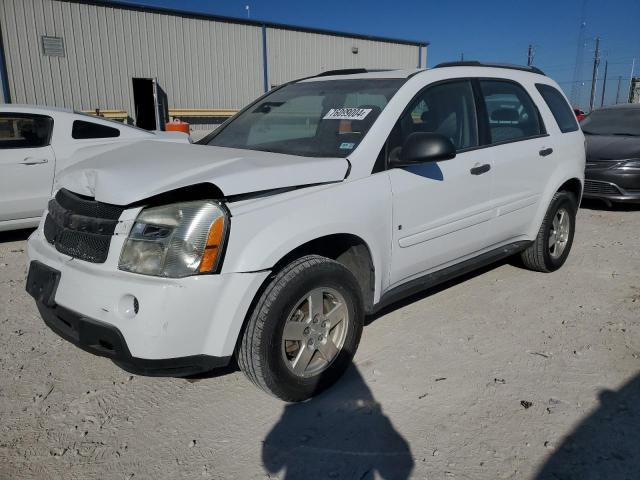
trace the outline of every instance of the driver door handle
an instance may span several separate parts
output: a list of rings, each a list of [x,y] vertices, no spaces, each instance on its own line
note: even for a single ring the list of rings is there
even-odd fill
[[[487,172],[491,169],[491,165],[489,164],[484,164],[482,165],[475,166],[469,170],[472,175],[480,175]]]
[[[551,148],[545,148],[539,151],[539,155],[543,157],[546,156],[547,156],[553,153],[553,149]]]
[[[40,158],[28,157],[21,162],[21,164],[26,165],[33,165],[44,164],[48,163],[48,159],[44,158]]]

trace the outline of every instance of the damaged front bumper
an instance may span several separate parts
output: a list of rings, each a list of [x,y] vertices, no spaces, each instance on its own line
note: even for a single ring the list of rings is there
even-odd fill
[[[252,301],[269,272],[235,273],[199,275],[176,279],[146,276],[118,270],[117,265],[119,255],[125,235],[113,236],[106,263],[97,264],[75,259],[59,252],[47,242],[40,227],[28,240],[28,255],[32,264],[38,262],[59,275],[51,292],[43,291],[46,282],[34,285],[33,275],[29,276],[27,288],[35,298],[42,317],[50,328],[64,338],[92,353],[110,358],[128,370],[147,375],[188,375],[226,364],[233,354],[238,336]]]

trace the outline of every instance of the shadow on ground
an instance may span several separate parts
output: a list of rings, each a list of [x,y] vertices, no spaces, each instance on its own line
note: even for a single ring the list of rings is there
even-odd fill
[[[555,453],[542,468],[535,480],[634,480],[640,478],[640,374],[617,391],[604,390],[599,394],[600,405],[595,412],[588,417],[564,440]]]
[[[264,467],[271,474],[285,471],[285,479],[305,479],[318,478],[357,479],[362,480],[376,478],[387,480],[404,480],[410,477],[414,464],[408,442],[398,433],[385,415],[355,366],[351,366],[342,379],[326,392],[304,403],[287,404],[280,419],[263,441],[262,458]]]
[[[28,238],[35,229],[22,229],[20,230],[16,230],[10,231],[0,232],[0,243],[19,241],[27,240]]]
[[[589,198],[583,198],[579,208],[591,210],[610,211],[640,211],[640,203],[614,203],[610,205],[605,202],[601,200]]]

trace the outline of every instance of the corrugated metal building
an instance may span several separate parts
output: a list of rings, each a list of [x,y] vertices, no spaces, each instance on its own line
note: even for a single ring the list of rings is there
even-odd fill
[[[122,110],[135,117],[132,78],[156,78],[166,93],[169,106],[176,108],[218,108],[237,109],[275,85],[296,78],[338,68],[412,68],[426,65],[427,43],[351,34],[131,5],[99,0],[0,0],[0,73],[3,101],[66,107],[81,110]]]

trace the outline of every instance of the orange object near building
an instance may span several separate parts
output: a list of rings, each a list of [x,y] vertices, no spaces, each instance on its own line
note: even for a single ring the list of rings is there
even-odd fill
[[[166,131],[176,131],[186,133],[188,136],[190,133],[190,124],[186,122],[179,120],[173,120],[165,124]]]

